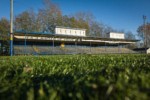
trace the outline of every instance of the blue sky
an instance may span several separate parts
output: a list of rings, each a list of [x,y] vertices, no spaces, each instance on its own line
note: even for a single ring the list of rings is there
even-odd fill
[[[51,0],[55,3],[60,7],[64,15],[65,14],[70,15],[80,11],[91,12],[95,16],[96,20],[112,27],[115,29],[119,30],[132,31],[135,35],[136,33],[137,27],[143,23],[142,16],[145,15],[147,16],[147,21],[150,22],[150,0]],[[44,7],[43,6],[42,0],[14,0],[14,14],[16,15],[28,9],[32,8],[36,11],[40,8]],[[9,8],[10,2],[9,4],[10,0],[0,0],[0,18],[4,17],[9,18],[9,12],[10,6]]]

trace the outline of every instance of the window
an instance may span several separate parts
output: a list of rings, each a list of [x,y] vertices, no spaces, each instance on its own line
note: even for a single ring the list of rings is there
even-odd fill
[[[65,33],[68,33],[66,31],[65,29]]]
[[[76,35],[76,31],[74,29],[74,34],[72,35]]]

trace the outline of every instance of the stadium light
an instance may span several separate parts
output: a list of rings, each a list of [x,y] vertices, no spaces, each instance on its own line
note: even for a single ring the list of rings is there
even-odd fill
[[[146,30],[146,17],[147,16],[143,15],[143,28],[144,26],[143,30],[144,40],[144,42],[145,51],[146,53],[147,43]]]
[[[13,0],[10,0],[10,56],[13,56]]]

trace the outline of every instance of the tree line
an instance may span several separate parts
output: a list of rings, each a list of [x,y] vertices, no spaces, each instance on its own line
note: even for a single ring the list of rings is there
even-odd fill
[[[70,15],[64,15],[58,5],[50,1],[52,0],[43,0],[44,5],[45,6],[37,11],[39,12],[36,12],[32,9],[24,11],[19,14],[15,16],[14,23],[14,29],[15,31],[34,32],[39,32],[54,33],[54,30],[55,26],[61,26],[75,28],[82,28],[87,30],[86,33],[87,36],[91,36],[106,37],[106,33],[111,32],[121,32],[125,33],[126,37],[126,39],[135,39],[135,37],[133,33],[129,31],[130,32],[126,32],[122,30],[120,31],[116,30],[109,26],[99,22],[95,20],[95,18],[92,13],[88,12],[78,12],[74,14]],[[9,40],[8,36],[10,24],[9,25],[9,20],[5,18],[1,18],[0,21],[0,40]],[[142,38],[142,31],[143,27],[141,25],[138,29],[138,33]],[[147,31],[148,37],[147,36],[148,40],[150,36],[149,31]],[[146,30],[150,30],[150,29],[148,26]],[[4,44],[8,44],[8,42],[4,43]],[[150,26],[150,24],[148,24],[146,25]]]
[[[75,28],[83,28],[87,30],[87,36],[96,36],[105,37],[105,34],[111,31],[116,32],[123,32],[125,31],[120,31],[116,30],[111,27],[97,21],[95,19],[92,13],[88,12],[78,12],[74,14],[70,15],[63,15],[63,14],[60,8],[50,0],[43,0],[44,4],[44,7],[38,10],[38,12],[36,12],[32,9],[27,10],[22,12],[19,14],[15,16],[14,23],[14,30],[17,31],[35,32],[41,32],[54,33],[54,27],[57,26],[61,26]],[[6,20],[8,23],[6,24],[9,24],[9,21],[5,18],[0,19],[2,20]],[[132,32],[126,32],[124,33],[132,34]],[[131,36],[127,38],[133,38]],[[8,30],[10,29],[8,28],[7,28]]]

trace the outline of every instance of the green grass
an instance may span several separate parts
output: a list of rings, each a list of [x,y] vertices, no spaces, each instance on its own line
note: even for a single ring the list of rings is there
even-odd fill
[[[43,100],[47,99],[50,100],[57,100],[62,99],[66,100],[69,99],[89,100],[87,99],[98,100],[150,100],[150,55],[122,55],[116,54],[118,55],[66,55],[44,56],[24,56],[4,57],[0,57],[0,99],[3,100],[34,100],[32,99]]]

